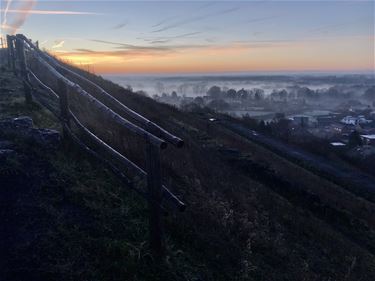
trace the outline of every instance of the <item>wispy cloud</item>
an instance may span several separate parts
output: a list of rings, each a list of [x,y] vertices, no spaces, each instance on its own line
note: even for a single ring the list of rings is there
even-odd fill
[[[116,25],[111,28],[115,30],[121,29],[127,25],[128,25],[128,22],[127,21]]]
[[[62,48],[65,43],[65,41],[63,40],[56,40],[55,43],[56,44],[51,47],[54,49]]]
[[[47,39],[43,41],[39,44],[41,46],[45,45],[48,41],[48,39]]]
[[[236,7],[224,10],[223,10],[216,12],[209,13],[201,15],[198,15],[175,21],[160,28],[153,31],[151,33],[155,33],[169,30],[174,28],[183,26],[188,24],[193,23],[204,20],[211,17],[227,14],[239,10],[239,7]]]
[[[1,23],[0,28],[5,30],[9,30],[13,28],[12,26],[6,24],[2,24]]]
[[[114,46],[113,48],[115,49],[127,51],[133,50],[138,51],[143,51],[164,52],[169,52],[181,49],[190,49],[203,48],[209,46],[206,44],[196,44],[174,45],[161,45],[163,46],[157,45],[158,46],[152,45],[136,45],[124,43],[109,41],[94,39],[90,39],[89,41],[101,43],[110,45]]]
[[[10,7],[13,3],[12,2],[14,1],[8,1],[5,9],[1,9],[0,12],[4,12],[4,18],[3,23],[2,25],[6,26],[7,31],[11,34],[15,34],[19,28],[23,25],[37,1],[35,0],[26,0],[21,2],[20,3],[20,9],[23,13],[16,13],[13,19],[13,20],[8,23],[8,14],[10,13],[14,13],[15,10],[11,10]]]
[[[81,53],[94,53],[96,52],[90,49],[80,48],[74,50]]]
[[[169,17],[160,21],[152,26],[153,28],[158,27],[167,23],[177,18],[177,16],[172,16],[174,17]]]
[[[3,10],[1,11],[4,12],[3,17],[2,27],[3,26],[7,26],[7,15],[12,2],[12,0],[9,0],[5,3],[7,3],[6,6],[7,7]]]
[[[149,42],[151,43],[149,44],[163,44],[168,43],[172,40],[154,40]]]
[[[203,33],[198,31],[199,32],[193,32],[181,34],[170,36],[166,36],[148,37],[140,37],[136,38],[139,39],[143,40],[152,44],[159,43],[166,43],[171,41],[174,39],[179,39],[191,37]]]
[[[100,15],[98,13],[79,11],[52,10],[32,10],[37,2],[36,0],[32,0],[14,1],[10,0],[6,1],[6,5],[4,9],[0,9],[0,13],[3,13],[3,18],[1,26],[6,32],[14,35],[25,22],[29,15],[33,14],[36,15]],[[11,13],[12,15],[11,19],[8,18]]]
[[[28,14],[47,15],[103,15],[102,13],[90,12],[76,11],[56,10],[34,10],[22,8],[23,9],[12,9],[7,11],[7,13],[21,14],[19,15],[25,14],[30,15]],[[0,12],[5,12],[5,9],[1,9]],[[25,1],[28,2],[33,2],[35,3],[37,1]]]
[[[219,52],[223,50],[236,50],[244,51],[253,49],[277,47],[285,47],[296,42],[292,40],[268,40],[246,41],[237,41],[225,44],[184,44],[174,45],[152,46],[135,45],[116,42],[92,39],[90,41],[113,45],[115,50],[111,50],[97,51],[89,49],[77,49],[73,52],[69,52],[70,55],[78,56],[81,55],[90,55],[90,57],[98,57],[102,56],[111,57],[115,56],[116,57],[153,56],[165,55],[178,53],[179,51],[183,52],[197,50],[205,50],[211,52]]]
[[[173,21],[173,20],[178,19],[178,16],[171,16],[161,20],[152,26],[154,28],[161,26]],[[205,3],[192,11],[189,12],[189,14],[195,14],[196,12],[200,12],[205,9],[215,5],[218,3],[212,2],[207,2],[209,3]]]
[[[94,39],[90,39],[90,41],[95,42],[112,45],[115,50],[113,51],[104,51],[108,53],[125,54],[152,54],[175,53],[179,51],[184,51],[202,49],[219,50],[228,48],[228,46],[234,47],[238,49],[245,50],[264,48],[279,47],[283,47],[287,46],[291,44],[301,43],[297,40],[290,39],[278,40],[256,40],[238,41],[234,41],[229,43],[221,44],[211,44],[207,41],[207,43],[199,44],[179,44],[157,45],[136,45],[124,43],[109,41]],[[155,44],[166,43],[165,41],[160,42],[154,41]]]
[[[121,49],[121,45],[117,50],[104,50],[96,51],[96,50],[80,48],[73,51],[66,51],[60,52],[60,50],[53,51],[62,58],[73,60],[97,62],[109,61],[118,64],[124,61],[135,60],[152,57],[158,58],[175,56],[175,55],[179,56],[185,54],[186,52],[190,54],[215,55],[229,52],[236,53],[249,51],[252,49],[279,46],[286,46],[286,42],[259,42],[255,43],[249,42],[233,42],[228,44],[216,45],[203,44],[201,45],[171,45],[160,47],[153,47],[137,46],[131,45],[133,48]]]
[[[163,49],[166,47],[161,47],[145,46],[141,46],[124,43],[110,41],[94,39],[89,39],[89,41],[101,43],[116,46],[114,47],[118,49],[131,50],[158,50]]]
[[[367,19],[369,19],[367,17],[363,17],[361,18],[357,18],[357,19],[346,22],[343,22],[329,25],[325,25],[312,29],[308,30],[308,33],[317,34],[327,33],[334,32],[338,30],[346,29],[347,28],[351,26],[362,22]]]

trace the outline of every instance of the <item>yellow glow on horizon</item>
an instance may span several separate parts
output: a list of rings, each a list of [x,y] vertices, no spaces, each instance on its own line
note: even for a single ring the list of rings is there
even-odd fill
[[[100,73],[173,73],[246,71],[324,71],[332,71],[369,70],[374,69],[374,43],[373,38],[357,36],[358,37],[345,37],[337,39],[313,40],[307,41],[274,43],[264,44],[235,43],[222,46],[209,46],[205,47],[180,49],[162,52],[156,50],[142,51],[99,51],[53,52],[57,57],[63,60],[77,65],[88,64],[93,65],[96,71]]]

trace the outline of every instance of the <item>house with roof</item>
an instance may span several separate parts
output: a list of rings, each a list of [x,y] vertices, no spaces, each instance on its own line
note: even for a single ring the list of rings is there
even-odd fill
[[[364,115],[359,115],[358,117],[350,116],[346,116],[343,118],[342,118],[340,122],[347,125],[363,125],[368,124],[372,122],[372,120],[367,120]]]

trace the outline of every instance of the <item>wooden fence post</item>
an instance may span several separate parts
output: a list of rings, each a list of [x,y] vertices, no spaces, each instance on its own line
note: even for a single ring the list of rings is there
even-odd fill
[[[11,46],[10,51],[11,49],[11,55],[12,67],[13,71],[16,76],[18,75],[16,65],[16,59],[17,59],[15,47],[15,37],[13,36],[11,36],[11,41],[10,39]]]
[[[8,35],[7,34],[7,39],[8,55],[8,59],[9,59],[8,63],[9,67],[12,67],[14,74],[16,74],[15,59],[15,54],[14,49],[13,40],[12,36]]]
[[[63,127],[63,136],[68,138],[69,134],[64,126],[66,126],[70,129],[69,112],[68,89],[68,88],[66,84],[63,80],[58,80],[58,86],[59,92],[58,90],[60,109],[60,115]]]
[[[11,53],[10,49],[11,47],[10,40],[10,36],[8,35],[6,35],[7,43],[7,48],[8,66],[10,69],[11,65]]]
[[[162,227],[161,214],[162,187],[161,174],[160,151],[160,147],[157,146],[147,141],[146,155],[147,169],[147,177],[148,193],[149,197],[148,201],[149,209],[149,232],[150,246],[152,253],[155,258],[159,260],[164,257],[165,253],[165,247],[164,236]]]
[[[23,40],[19,38],[16,38],[17,55],[19,60],[20,71],[23,82],[25,97],[26,103],[30,104],[32,101],[32,88],[29,82],[26,60],[25,51],[25,45]]]

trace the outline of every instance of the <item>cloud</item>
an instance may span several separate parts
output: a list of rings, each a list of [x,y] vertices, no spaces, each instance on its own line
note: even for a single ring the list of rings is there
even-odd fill
[[[7,3],[5,9],[0,9],[0,13],[3,13],[3,20],[1,25],[2,29],[6,29],[8,33],[13,34],[17,33],[17,32],[24,23],[30,14],[43,15],[99,15],[98,13],[86,12],[73,11],[51,10],[33,10],[33,8],[37,2],[36,0],[32,0],[14,1],[10,0],[5,2]],[[9,14],[13,14],[11,20],[8,19]]]
[[[166,18],[158,22],[152,26],[153,28],[161,26],[178,18],[177,16],[173,16]],[[205,3],[197,8],[196,10],[192,11],[190,11],[190,14],[192,14],[198,11],[198,12],[202,10],[203,9],[205,9],[214,5],[216,5],[216,3],[214,2],[207,2],[209,3]]]
[[[156,52],[170,52],[182,49],[190,49],[203,48],[209,46],[207,45],[192,44],[186,45],[171,45],[155,46],[136,45],[124,43],[94,39],[90,39],[89,41],[101,43],[106,44],[113,45],[115,49],[127,51],[134,51],[145,52],[149,51]]]
[[[111,45],[112,45],[115,50],[113,51],[106,51],[107,53],[111,52],[117,55],[121,54],[125,55],[132,54],[144,55],[157,54],[162,54],[175,53],[179,51],[197,50],[200,49],[219,50],[226,49],[230,46],[239,50],[246,50],[264,48],[279,47],[283,47],[293,43],[295,44],[300,41],[294,40],[262,40],[240,41],[235,41],[230,43],[224,44],[211,44],[209,42],[202,44],[179,44],[157,45],[136,45],[124,43],[109,41],[94,39],[90,39],[90,41]],[[164,41],[160,41],[156,40],[150,43],[159,44],[164,44],[168,42]]]
[[[257,48],[279,47],[286,46],[295,41],[283,40],[270,40],[248,41],[238,41],[220,45],[202,44],[171,45],[161,46],[142,46],[126,44],[115,42],[91,39],[90,41],[99,42],[116,46],[114,50],[109,50],[97,51],[89,49],[80,48],[67,53],[72,56],[82,56],[86,55],[92,57],[99,57],[103,56],[108,57],[123,57],[146,56],[156,56],[172,54],[181,51],[185,52],[195,50],[204,50],[212,52],[226,50],[249,50]]]
[[[158,43],[166,43],[174,39],[179,39],[189,37],[203,33],[201,32],[189,32],[191,33],[187,33],[171,36],[162,36],[154,37],[138,38],[136,39],[141,39],[152,44]]]
[[[223,70],[240,69],[239,67],[248,67],[252,64],[254,59],[258,58],[257,54],[266,48],[274,53],[280,48],[281,54],[285,54],[295,43],[286,41],[284,42],[274,42],[270,40],[269,41],[247,42],[229,42],[224,44],[180,45],[173,45],[149,47],[131,45],[131,49],[122,49],[122,45],[128,45],[116,42],[110,42],[117,44],[115,50],[76,49],[72,51],[59,52],[51,51],[59,58],[78,65],[83,64],[90,64],[95,66],[98,71],[111,73],[116,72],[154,72],[177,71],[188,72],[200,70],[209,71],[221,69]],[[262,65],[261,58],[259,64]],[[271,53],[267,50],[267,54]]]
[[[25,14],[30,15],[28,14],[47,15],[104,15],[101,13],[88,12],[76,11],[54,10],[34,10],[22,8],[23,9],[16,9],[8,10],[7,13],[22,14],[20,15]],[[5,9],[1,9],[0,12],[5,12]],[[27,2],[33,2],[35,3],[37,1],[24,1]]]
[[[160,21],[151,27],[154,27],[152,28],[158,27],[171,21],[177,18],[177,16],[172,16],[174,17],[171,17],[164,19]]]
[[[8,0],[7,3],[6,8],[0,12],[4,12],[2,26],[7,26],[7,15],[12,2],[12,0]]]
[[[120,29],[124,27],[129,23],[127,22],[123,22],[125,23],[121,23],[112,27],[112,29],[116,30]]]
[[[94,53],[96,52],[90,49],[78,48],[79,49],[75,49],[75,51],[83,53]]]
[[[13,28],[12,26],[6,24],[2,24],[1,23],[0,28],[5,30],[9,30]]]
[[[56,44],[51,47],[54,49],[62,48],[65,42],[64,40],[56,40],[55,43]]]
[[[236,8],[232,8],[216,12],[208,13],[203,15],[199,15],[191,17],[176,21],[170,24],[164,26],[156,30],[152,31],[152,33],[156,33],[164,31],[178,27],[184,26],[184,25],[204,20],[211,17],[222,15],[233,12],[239,10],[239,7],[234,7]]]
[[[232,44],[228,45],[219,46],[203,45],[190,45],[168,46],[164,48],[151,48],[127,49],[95,51],[90,49],[76,49],[73,51],[69,51],[59,52],[59,50],[53,51],[60,56],[79,59],[81,60],[100,61],[108,60],[114,63],[121,63],[121,61],[133,60],[138,59],[152,57],[158,58],[165,57],[176,54],[178,54],[177,51],[180,50],[184,52],[193,50],[205,52],[207,51],[218,52],[229,49],[244,50],[248,47],[244,44]]]
[[[153,40],[155,41],[150,41],[151,44],[164,44],[169,42],[172,40]]]
[[[95,42],[112,45],[116,47],[115,48],[119,49],[130,50],[158,50],[165,49],[165,47],[161,47],[145,46],[141,46],[124,43],[115,42],[111,41],[102,40],[94,39],[90,39],[90,41]]]
[[[46,44],[48,41],[48,39],[47,39],[43,41],[39,44],[41,46]]]
[[[21,2],[19,7],[22,12],[23,13],[15,13],[15,15],[13,19],[7,24],[8,16],[9,13],[13,13],[15,10],[10,10],[10,5],[12,5],[12,1],[8,1],[5,9],[1,9],[0,13],[1,12],[4,12],[4,18],[3,25],[9,25],[7,29],[10,34],[15,34],[19,28],[23,25],[37,1],[35,0],[26,0]]]
[[[88,49],[76,49],[72,51],[61,53],[54,51],[54,52],[61,57],[77,60],[79,59],[87,61],[89,60],[94,62],[97,61],[110,61],[114,63],[120,63],[123,61],[132,60],[151,57],[156,57],[158,58],[170,55],[176,53],[176,48],[167,47],[169,48],[157,49],[138,49],[116,50],[112,50],[96,51]],[[180,46],[180,48],[184,50],[193,49],[203,49],[208,47],[206,46],[187,46]]]
[[[352,25],[359,23],[367,19],[367,17],[360,17],[362,18],[357,18],[357,19],[346,22],[339,23],[327,25],[325,25],[306,31],[309,33],[315,34],[328,33],[343,29],[345,29],[351,26]]]

